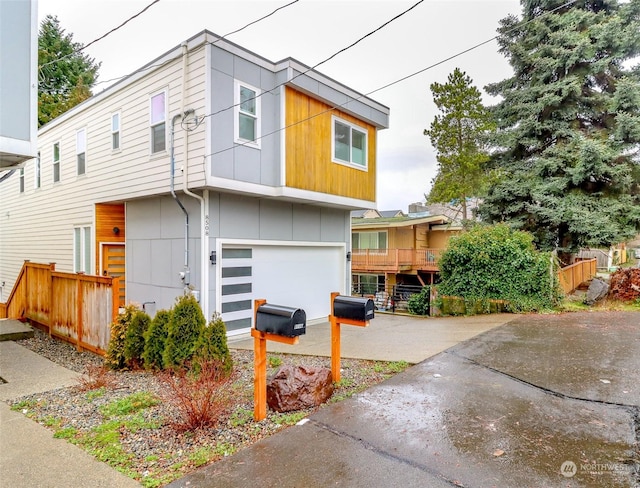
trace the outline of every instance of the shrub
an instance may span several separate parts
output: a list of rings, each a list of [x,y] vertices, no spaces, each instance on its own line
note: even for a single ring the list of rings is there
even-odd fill
[[[220,315],[215,313],[210,322],[201,335],[196,348],[195,360],[199,363],[203,361],[215,360],[220,361],[224,372],[228,374],[232,369],[232,361],[229,349],[227,344],[226,327]]]
[[[407,306],[410,313],[418,315],[429,315],[430,295],[430,286],[426,286],[421,289],[420,293],[411,295],[407,303]]]
[[[508,310],[517,312],[539,310],[552,307],[559,298],[556,264],[552,262],[550,253],[543,253],[534,248],[532,234],[514,230],[504,224],[492,226],[477,226],[464,233],[451,238],[448,247],[443,253],[439,262],[441,274],[441,282],[438,286],[439,295],[461,297],[468,301],[495,299],[509,301]]]
[[[86,367],[83,375],[78,378],[78,390],[84,392],[104,388],[109,389],[114,387],[116,383],[113,372],[111,372],[104,364],[100,365],[90,364],[86,366]]]
[[[217,360],[202,360],[199,364],[198,370],[179,369],[172,371],[166,371],[160,374],[160,378],[164,386],[165,390],[162,396],[166,402],[177,410],[178,416],[172,426],[180,432],[189,431],[215,426],[230,409],[233,402],[231,376],[227,374],[221,361]]]
[[[124,356],[128,367],[138,367],[141,363],[145,345],[145,334],[151,322],[150,316],[142,310],[136,310],[131,319],[131,321],[125,333],[124,350]]]
[[[185,294],[178,298],[175,306],[174,306],[168,326],[167,338],[163,355],[163,363],[165,368],[172,368],[183,367],[193,356],[199,339],[204,329],[206,321],[202,312],[194,296],[190,294]]]
[[[160,310],[155,315],[150,325],[145,334],[145,343],[142,355],[143,364],[146,369],[163,369],[163,354],[165,349],[168,330],[168,325],[171,319],[171,312],[166,310]]]
[[[135,305],[131,304],[124,307],[124,309],[116,318],[114,322],[110,325],[111,331],[111,335],[109,344],[105,359],[105,364],[111,369],[117,370],[126,368],[125,349],[125,343],[126,333],[133,317],[138,310]]]

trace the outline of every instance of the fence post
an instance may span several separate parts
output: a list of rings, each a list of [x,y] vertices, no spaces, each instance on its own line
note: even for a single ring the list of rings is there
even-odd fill
[[[119,313],[119,277],[112,277],[111,285],[112,293],[112,322],[116,322],[115,321]]]
[[[76,279],[77,285],[76,287],[77,293],[76,303],[77,309],[76,338],[76,347],[78,351],[83,351],[80,344],[83,331],[83,304],[82,283],[80,275],[76,275]]]
[[[52,336],[53,323],[53,319],[55,316],[54,311],[55,303],[56,303],[54,295],[53,277],[52,274],[55,270],[55,263],[51,262],[49,265],[48,275],[49,287],[49,318],[48,322],[49,335]]]

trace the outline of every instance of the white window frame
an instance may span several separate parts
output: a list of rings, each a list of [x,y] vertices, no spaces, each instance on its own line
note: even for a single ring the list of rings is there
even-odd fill
[[[34,188],[38,190],[41,186],[41,154],[38,150],[36,157],[34,161]]]
[[[344,165],[368,172],[368,160],[369,156],[368,149],[368,131],[366,127],[362,127],[332,114],[331,125],[331,160],[335,163]],[[343,159],[336,157],[336,123],[338,123],[350,127],[349,156],[349,160]],[[353,161],[353,132],[354,130],[364,135],[364,165]]]
[[[54,183],[58,183],[61,179],[60,166],[60,142],[58,141],[52,144],[52,179]],[[57,149],[57,159],[56,156],[56,147]],[[56,180],[56,172],[58,177]]]
[[[24,167],[21,167],[19,171],[19,193],[22,194],[25,192],[25,171]]]
[[[118,111],[111,114],[111,145],[112,151],[120,151],[122,143],[122,138],[121,136],[122,132],[121,128],[122,128],[121,112]],[[117,120],[117,128],[114,129],[114,120]],[[117,147],[115,144],[115,137],[117,137]],[[165,100],[166,103],[166,97]]]
[[[247,83],[242,82],[238,80],[234,80],[234,139],[236,143],[260,149],[261,145],[261,90]],[[251,117],[255,120],[255,140],[249,140],[240,137],[240,115]],[[255,114],[241,109],[241,92],[242,88],[249,89],[255,93]]]
[[[149,148],[152,155],[163,154],[167,152],[168,138],[167,136],[168,126],[167,122],[168,118],[168,91],[165,89],[152,93],[149,98],[149,134],[150,138],[149,140],[150,144]],[[154,121],[153,99],[160,95],[164,95],[164,108],[163,119]],[[154,151],[154,128],[162,124],[164,125],[164,148]]]
[[[83,224],[79,225],[75,225],[73,229],[73,268],[75,273],[82,272],[86,274],[91,274],[93,253],[92,252],[92,226],[89,224]]]
[[[361,254],[368,251],[371,253],[380,254],[385,254],[388,252],[389,238],[388,231],[354,231],[352,237],[352,247],[357,253]],[[360,244],[360,237],[364,234],[377,234],[377,241],[379,247],[380,240],[380,236],[382,233],[385,237],[385,248],[376,247],[378,248],[362,248]],[[353,242],[356,234],[358,235],[358,244],[356,247]]]
[[[76,130],[76,175],[81,176],[86,175],[87,169],[87,132],[86,127]],[[80,172],[80,160],[81,156],[83,160],[83,170],[84,171]]]

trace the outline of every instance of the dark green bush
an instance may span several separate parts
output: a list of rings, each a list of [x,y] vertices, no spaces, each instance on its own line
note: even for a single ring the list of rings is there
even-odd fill
[[[200,337],[196,349],[195,359],[198,363],[208,361],[218,361],[225,373],[230,373],[233,365],[229,349],[227,344],[226,327],[220,315],[215,313]]]
[[[169,368],[173,369],[183,367],[186,363],[192,359],[199,339],[204,329],[206,321],[198,303],[193,295],[189,294],[185,294],[178,298],[172,312],[171,319],[168,325],[168,331],[165,349],[163,355],[163,362],[164,368]]]
[[[150,316],[141,310],[137,310],[133,315],[130,323],[125,334],[124,351],[125,360],[129,367],[136,367],[141,365],[142,361],[142,354],[144,350],[145,342],[144,336],[151,322]]]
[[[136,306],[131,304],[124,307],[124,310],[117,316],[115,321],[110,325],[111,333],[109,344],[105,359],[105,364],[111,369],[117,370],[126,368],[127,364],[125,356],[125,343],[127,330],[131,323],[133,317],[139,310]]]
[[[448,247],[443,253],[439,262],[441,282],[438,286],[438,292],[440,296],[462,297],[469,302],[481,301],[489,299],[506,300],[508,310],[516,312],[540,310],[553,307],[558,299],[557,269],[549,254],[536,250],[533,244],[533,236],[528,233],[514,230],[503,224],[492,226],[477,226],[464,233],[451,238]]]
[[[142,356],[143,364],[146,369],[151,369],[162,370],[164,366],[163,363],[163,355],[165,348],[168,331],[168,325],[171,319],[171,312],[166,310],[160,310],[155,315],[145,335],[145,341],[144,350]]]
[[[420,293],[411,295],[407,303],[407,306],[410,313],[418,315],[429,315],[430,295],[430,286],[426,286],[421,289]]]

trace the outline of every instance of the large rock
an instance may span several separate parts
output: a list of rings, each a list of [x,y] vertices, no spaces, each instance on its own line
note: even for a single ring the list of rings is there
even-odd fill
[[[299,410],[320,405],[328,400],[334,392],[331,369],[323,368],[285,365],[267,382],[267,405],[274,410],[280,412]]]
[[[590,284],[584,299],[584,303],[588,305],[592,305],[599,300],[603,299],[607,294],[609,289],[609,285],[605,282],[601,280],[597,279],[593,279]]]

